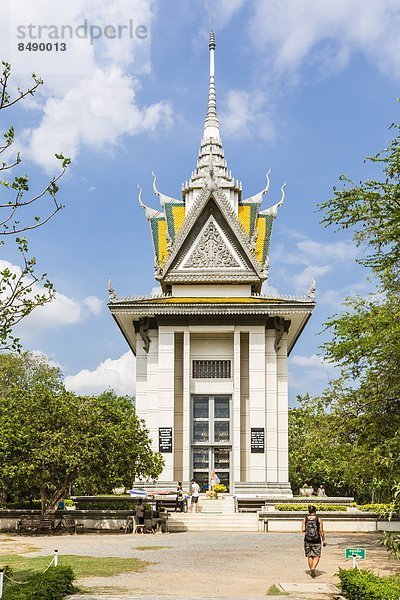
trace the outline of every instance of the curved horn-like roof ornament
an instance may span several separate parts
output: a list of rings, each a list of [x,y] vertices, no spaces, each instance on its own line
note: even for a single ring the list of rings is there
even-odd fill
[[[265,188],[258,193],[244,200],[243,199],[243,203],[252,203],[260,205],[262,202],[264,194],[265,194],[269,191],[270,183],[269,175],[271,171],[271,169],[270,168],[266,174],[266,184]]]
[[[281,197],[280,201],[271,207],[260,212],[259,214],[264,215],[272,215],[275,219],[278,213],[278,209],[283,205],[285,196],[285,192],[284,190],[286,186],[286,182],[285,181],[281,188]]]
[[[172,203],[181,202],[180,200],[170,197],[160,192],[157,188],[157,179],[156,175],[152,170],[153,184],[153,188],[154,194],[158,196],[159,197],[161,206],[164,207],[164,204],[167,203],[174,202]]]
[[[145,205],[142,200],[142,188],[138,185],[137,184],[137,188],[139,192],[138,195],[138,201],[141,208],[145,210],[147,220],[149,220],[153,217],[154,217],[158,216],[162,214],[161,212],[154,209]]]
[[[315,300],[316,292],[316,281],[314,277],[311,282],[311,284],[307,294],[307,297],[311,300]]]

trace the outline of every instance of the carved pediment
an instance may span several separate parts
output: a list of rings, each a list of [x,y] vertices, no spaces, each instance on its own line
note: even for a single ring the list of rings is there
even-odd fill
[[[242,231],[237,226],[238,232],[233,228],[230,220],[211,194],[207,202],[197,214],[193,225],[175,252],[174,257],[166,267],[165,272],[161,274],[160,280],[166,283],[184,283],[201,282],[206,283],[233,282],[260,283],[260,276],[254,266],[254,259],[244,247],[241,237]]]
[[[180,265],[180,269],[240,269],[245,267],[245,265],[236,251],[232,247],[213,217],[210,217],[194,242],[192,248],[187,254]]]

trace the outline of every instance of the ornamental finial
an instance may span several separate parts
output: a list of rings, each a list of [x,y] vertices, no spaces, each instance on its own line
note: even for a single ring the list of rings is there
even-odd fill
[[[111,277],[108,283],[108,287],[109,301],[111,302],[115,300],[116,298],[116,293],[114,288],[113,287]]]
[[[217,113],[216,99],[215,82],[215,75],[214,56],[216,44],[215,41],[215,35],[213,30],[210,35],[209,45],[210,57],[210,70],[209,91],[207,113],[205,121],[204,133],[203,138],[219,138],[219,123]]]
[[[309,288],[307,296],[310,300],[315,300],[316,292],[316,281],[314,277],[311,282],[310,288]]]
[[[209,45],[209,49],[211,50],[215,50],[216,46],[215,37],[215,35],[213,31],[211,31],[210,36]]]

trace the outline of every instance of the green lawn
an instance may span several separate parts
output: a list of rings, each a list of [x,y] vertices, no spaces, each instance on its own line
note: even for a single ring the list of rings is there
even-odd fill
[[[135,558],[102,557],[69,555],[61,555],[59,558],[59,565],[71,565],[77,578],[90,577],[109,577],[123,573],[136,572],[142,572],[152,563]],[[52,560],[52,556],[29,557],[13,554],[1,555],[0,562],[0,566],[9,565],[14,571],[43,571]]]

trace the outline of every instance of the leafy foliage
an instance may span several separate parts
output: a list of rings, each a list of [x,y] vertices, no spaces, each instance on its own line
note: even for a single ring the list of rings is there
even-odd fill
[[[339,576],[342,590],[348,600],[398,600],[400,593],[400,576],[380,577],[370,571],[366,570],[348,569],[350,570],[339,569]]]
[[[372,501],[389,499],[393,485],[400,480],[400,320],[400,141],[399,126],[392,125],[395,137],[382,152],[366,160],[377,169],[382,168],[381,182],[371,178],[357,185],[347,177],[342,175],[340,189],[334,189],[334,197],[320,206],[324,213],[323,223],[339,230],[351,230],[354,242],[363,250],[358,262],[368,268],[373,292],[365,297],[358,296],[346,299],[343,313],[333,315],[325,324],[332,337],[323,347],[325,359],[339,365],[342,375],[316,400],[305,399],[297,413],[291,412],[293,438],[307,447],[298,446],[292,456],[292,469],[302,469],[301,478],[311,479],[313,472],[330,487],[330,493],[335,489],[354,494],[358,499],[366,499],[372,490]],[[308,426],[308,438],[298,431],[301,426]],[[326,451],[320,446],[326,444]]]
[[[6,585],[2,600],[62,600],[66,594],[70,594],[74,592],[72,583],[75,577],[71,567],[67,566],[60,566],[56,568],[51,566],[45,573],[39,573],[31,574],[24,580],[28,582],[24,585],[12,584]]]
[[[0,245],[4,245],[6,238],[11,237],[15,242],[21,258],[21,267],[13,269],[5,266],[0,270],[0,349],[10,349],[17,350],[21,347],[19,339],[12,335],[14,327],[35,308],[52,300],[54,296],[54,287],[45,274],[37,275],[35,271],[36,259],[29,254],[26,232],[42,226],[64,207],[57,199],[58,181],[63,176],[71,161],[61,154],[55,154],[61,165],[60,172],[48,182],[36,193],[30,194],[29,177],[21,172],[22,159],[18,151],[12,160],[0,162],[0,184],[2,192],[0,199]],[[0,111],[10,108],[28,96],[33,96],[43,81],[33,73],[32,77],[33,83],[25,90],[20,88],[13,94],[10,89],[11,64],[2,61],[2,70],[0,76]],[[15,138],[15,127],[11,126],[2,136],[4,141],[0,142],[0,155],[11,153]],[[50,207],[46,208],[45,198],[49,198]]]
[[[296,511],[307,512],[309,504],[301,504],[291,503],[289,504],[276,504],[275,509],[279,511]],[[316,503],[318,504],[314,504],[318,512],[324,511],[328,512],[332,512],[347,511],[345,506],[330,504],[320,504]]]
[[[149,437],[142,421],[137,417],[130,397],[117,397],[114,392],[106,392],[97,397],[78,396],[58,386],[57,373],[54,380],[52,367],[48,364],[49,384],[40,376],[43,366],[41,358],[36,372],[22,379],[30,384],[5,387],[0,397],[0,413],[2,417],[2,434],[0,438],[0,489],[20,495],[40,497],[42,502],[42,511],[53,511],[59,500],[68,493],[71,484],[83,492],[91,494],[100,491],[110,491],[117,481],[123,480],[128,486],[136,477],[155,478],[161,473],[163,462],[161,455],[151,450]],[[4,361],[0,365],[0,382],[9,380]]]

